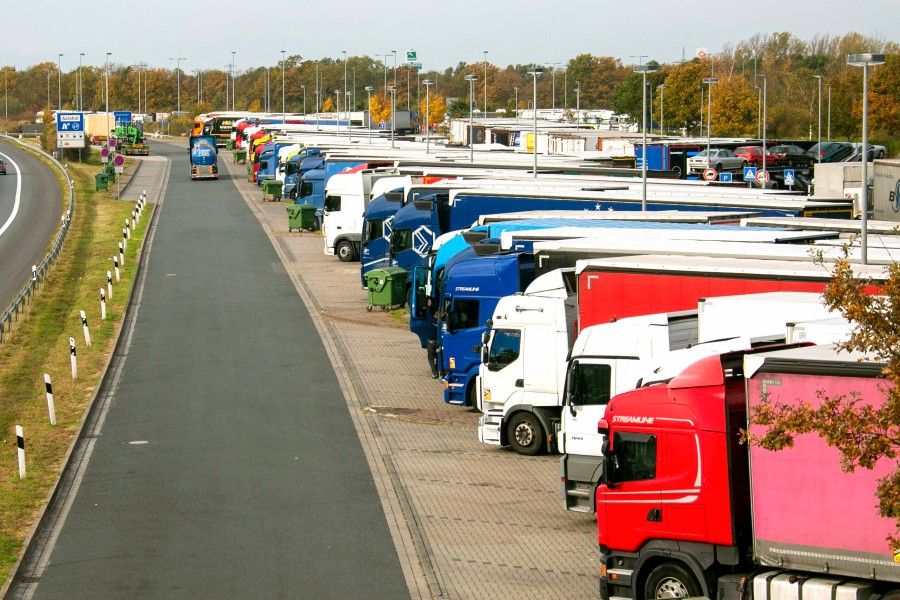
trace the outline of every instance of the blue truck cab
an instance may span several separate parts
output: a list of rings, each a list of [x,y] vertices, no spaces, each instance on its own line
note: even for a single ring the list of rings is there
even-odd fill
[[[284,196],[296,200],[298,192],[298,184],[302,176],[315,166],[311,161],[308,165],[305,161],[307,158],[320,155],[320,148],[306,148],[291,156],[284,166],[285,171],[284,184]]]

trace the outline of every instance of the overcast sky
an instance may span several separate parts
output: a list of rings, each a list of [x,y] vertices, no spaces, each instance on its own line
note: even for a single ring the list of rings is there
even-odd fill
[[[305,59],[359,55],[375,56],[397,50],[398,64],[403,62],[408,50],[416,50],[425,71],[484,60],[483,50],[494,65],[563,63],[578,54],[609,55],[631,64],[633,55],[644,55],[664,63],[693,57],[699,47],[716,54],[725,44],[747,40],[754,35],[786,30],[807,41],[817,35],[841,35],[852,31],[886,40],[900,40],[900,0],[764,0],[716,2],[697,0],[386,0],[343,0],[308,2],[214,0],[94,1],[48,0],[33,4],[19,0],[4,0],[2,11],[3,31],[0,46],[0,64],[24,68],[45,61],[55,61],[62,52],[62,71],[77,69],[80,52],[85,64],[102,65],[108,51],[114,64],[148,63],[151,67],[173,68],[171,58],[180,57],[183,70],[225,68],[234,53],[238,70],[278,63],[282,50]]]

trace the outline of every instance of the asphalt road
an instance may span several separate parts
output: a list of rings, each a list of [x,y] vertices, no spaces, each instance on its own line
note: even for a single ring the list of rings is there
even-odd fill
[[[190,182],[185,149],[155,144],[153,153],[171,156],[173,166],[152,245],[135,327],[103,427],[69,512],[34,594],[34,598],[379,598],[392,599],[409,597],[374,483],[329,360],[311,320],[261,227],[229,180]]]
[[[31,154],[8,142],[0,141],[0,158],[7,163],[7,175],[0,175],[0,275],[0,312],[7,307],[31,275],[32,266],[40,263],[46,254],[49,244],[59,227],[62,211],[62,198],[58,183],[52,170]]]

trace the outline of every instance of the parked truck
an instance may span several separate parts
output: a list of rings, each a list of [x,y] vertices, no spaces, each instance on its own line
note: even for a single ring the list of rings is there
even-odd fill
[[[191,136],[189,139],[189,145],[190,175],[192,180],[201,179],[218,179],[217,153],[216,140],[213,136],[203,135],[198,136]]]
[[[818,402],[820,390],[828,395],[860,394],[863,402],[879,406],[884,400],[888,382],[881,377],[883,364],[861,354],[838,354],[833,346],[810,346],[774,351],[741,351],[708,357],[693,364],[671,380],[612,397],[596,429],[603,438],[603,478],[596,495],[600,570],[600,598],[708,597],[722,599],[896,598],[900,591],[900,562],[888,539],[896,530],[895,520],[879,516],[874,494],[880,478],[890,476],[895,461],[881,458],[872,469],[842,470],[839,453],[821,438],[811,434],[796,437],[793,447],[776,452],[741,443],[740,431],[749,423],[752,434],[762,431],[752,423],[753,411],[767,395],[791,404],[799,400]]]
[[[149,155],[149,146],[146,141],[143,130],[143,123],[139,122],[127,122],[116,126],[115,133],[118,151],[127,155]]]

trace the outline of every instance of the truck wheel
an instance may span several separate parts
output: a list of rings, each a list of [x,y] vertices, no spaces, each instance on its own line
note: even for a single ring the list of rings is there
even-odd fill
[[[344,241],[339,242],[336,248],[336,253],[340,261],[345,262],[349,262],[353,260],[354,256],[354,251],[352,243],[346,240],[342,240]]]
[[[474,381],[468,388],[467,397],[467,405],[477,412],[481,412],[478,407],[477,402],[477,386]]]
[[[545,434],[541,425],[537,418],[532,414],[525,412],[520,412],[513,415],[507,426],[507,436],[511,446],[517,453],[530,456],[536,455],[542,452],[544,445]]]
[[[671,562],[658,565],[651,571],[646,581],[644,597],[650,599],[699,597],[703,595],[700,585],[688,569],[677,563]]]

